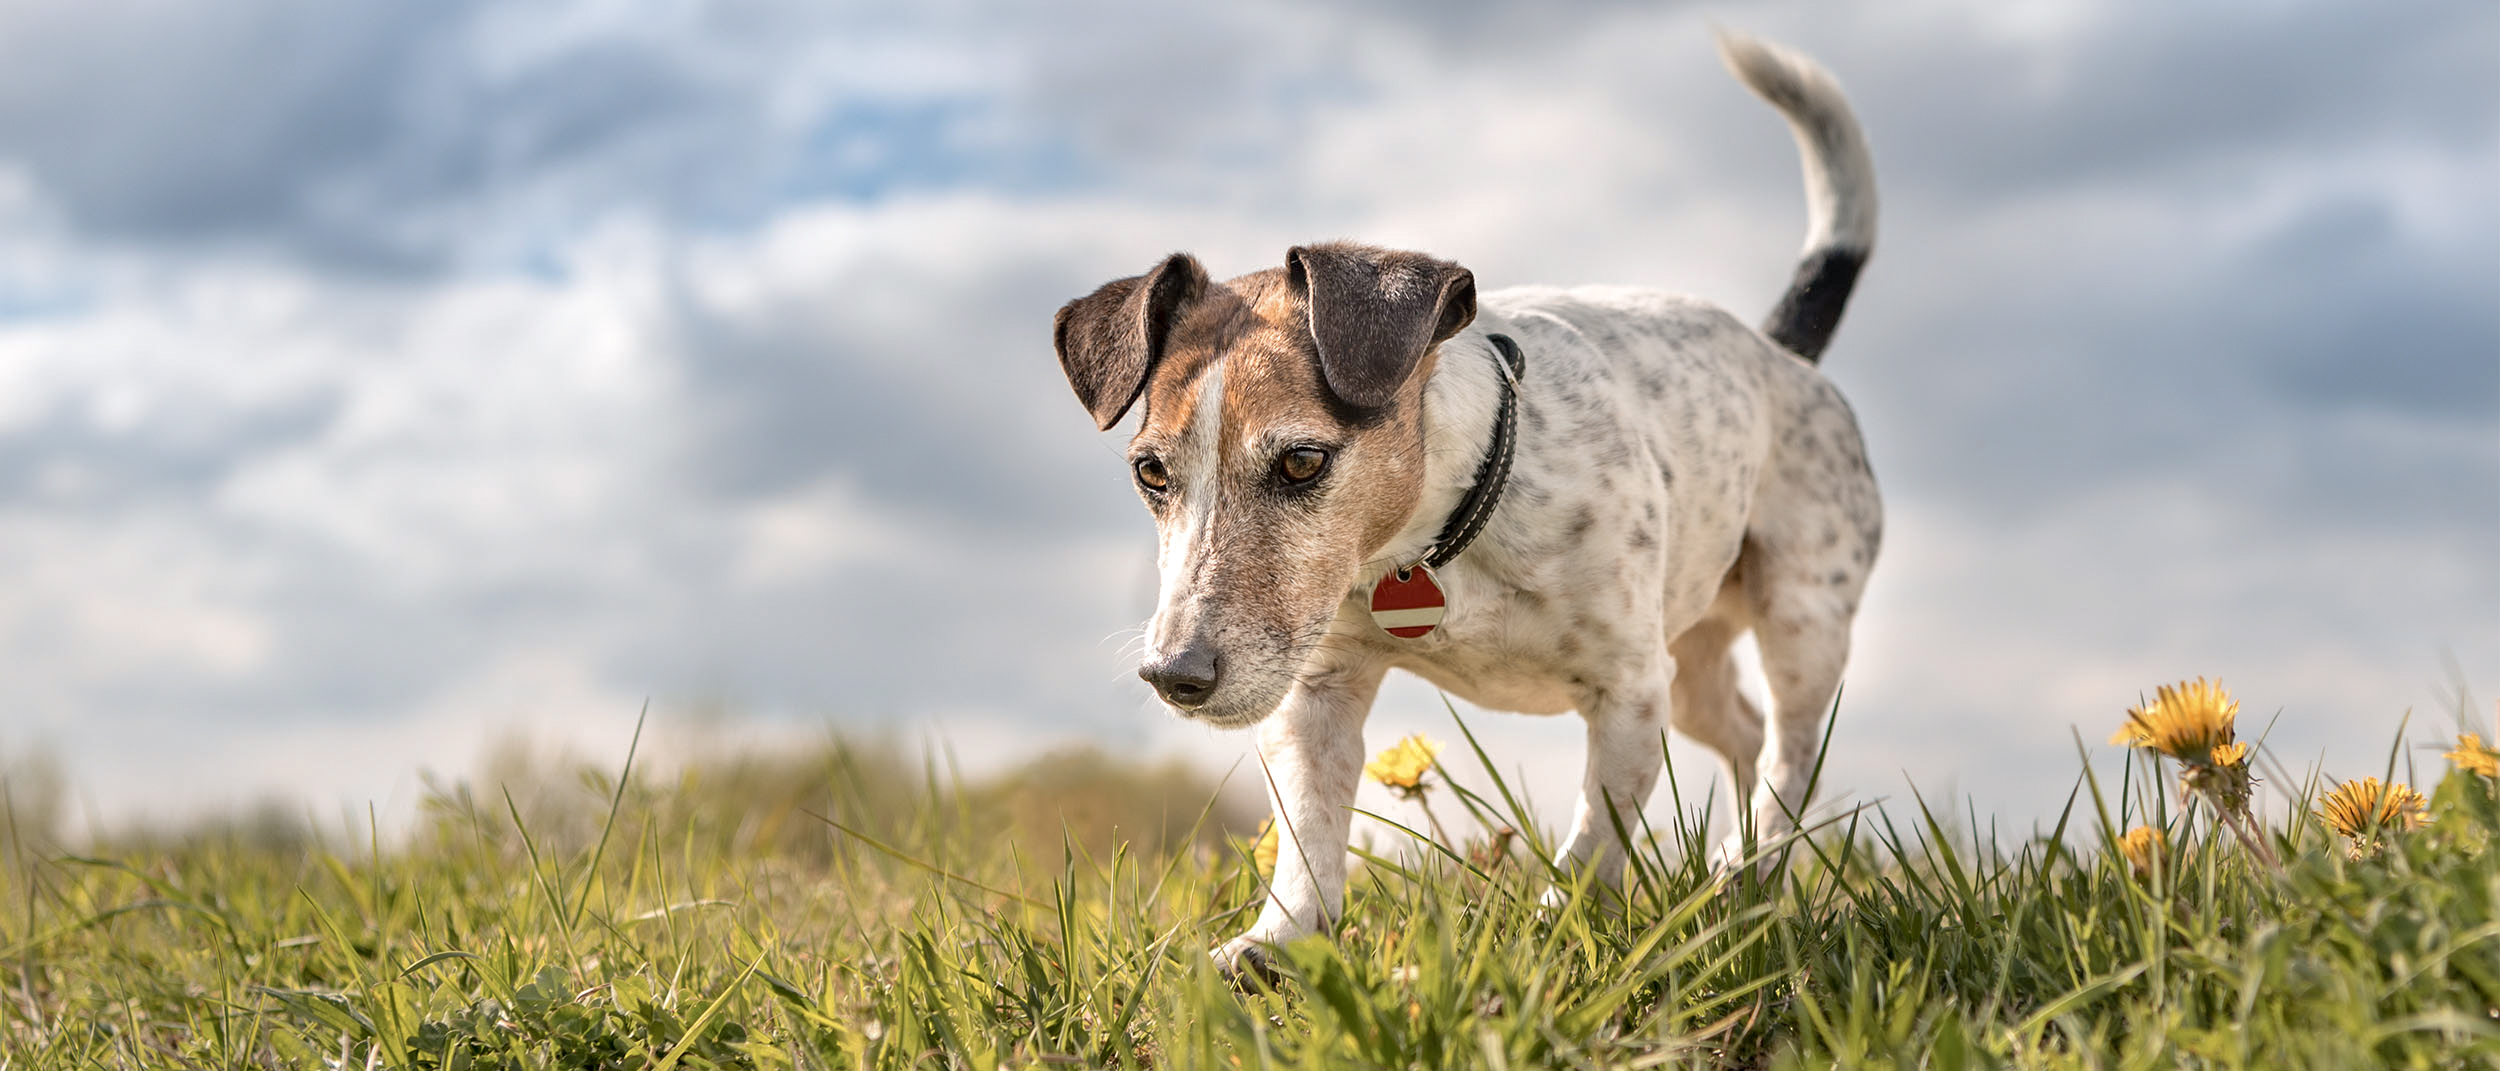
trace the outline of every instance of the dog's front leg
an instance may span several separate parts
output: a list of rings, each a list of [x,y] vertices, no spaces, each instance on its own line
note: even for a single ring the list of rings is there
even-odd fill
[[[1261,968],[1261,947],[1325,931],[1342,910],[1351,816],[1364,759],[1363,727],[1383,674],[1377,669],[1345,674],[1315,674],[1296,684],[1277,713],[1260,725],[1258,743],[1279,838],[1276,864],[1266,902],[1252,928],[1215,950],[1215,958],[1224,969]]]
[[[1584,698],[1582,713],[1587,725],[1587,753],[1583,787],[1575,812],[1572,836],[1555,862],[1563,869],[1593,868],[1596,880],[1608,886],[1619,886],[1628,845],[1621,837],[1639,837],[1642,813],[1663,765],[1663,734],[1671,721],[1667,673],[1658,673],[1616,690]],[[1548,892],[1547,903],[1559,903],[1562,889]]]

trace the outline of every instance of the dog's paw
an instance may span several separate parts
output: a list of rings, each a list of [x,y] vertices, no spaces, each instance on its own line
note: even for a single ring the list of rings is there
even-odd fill
[[[1276,954],[1274,945],[1246,933],[1217,947],[1209,953],[1219,971],[1237,990],[1249,991],[1261,985],[1273,989],[1281,983],[1281,975],[1272,959]]]

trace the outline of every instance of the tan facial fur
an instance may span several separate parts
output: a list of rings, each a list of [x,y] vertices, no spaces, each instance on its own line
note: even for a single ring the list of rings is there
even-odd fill
[[[1194,643],[1212,645],[1220,664],[1219,683],[1206,702],[1182,714],[1230,728],[1255,723],[1276,710],[1367,561],[1408,523],[1416,507],[1424,465],[1419,395],[1433,360],[1427,354],[1389,405],[1357,412],[1333,400],[1322,378],[1304,301],[1288,287],[1282,270],[1270,270],[1211,285],[1173,328],[1166,352],[1144,388],[1144,419],[1128,450],[1131,461],[1157,459],[1167,477],[1162,492],[1139,488],[1159,527],[1161,596],[1147,635],[1147,662]],[[1279,471],[1280,455],[1301,446],[1326,450],[1326,467],[1305,485],[1291,485]]]

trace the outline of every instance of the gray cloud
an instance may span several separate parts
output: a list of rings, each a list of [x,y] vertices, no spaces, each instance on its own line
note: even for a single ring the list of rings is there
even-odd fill
[[[778,494],[842,471],[882,505],[946,518],[965,527],[1004,523],[1035,537],[1104,531],[1103,496],[1073,491],[1094,484],[1101,453],[1036,429],[1079,423],[1082,418],[1042,337],[1058,304],[1090,284],[1071,275],[1009,264],[989,279],[938,278],[894,261],[812,280],[818,292],[788,296],[813,305],[895,300],[906,294],[929,295],[908,304],[914,322],[851,322],[840,316],[759,320],[690,308],[684,330],[695,431],[687,478],[707,495],[729,500]]]
[[[650,216],[701,229],[756,227],[790,202],[827,198],[871,202],[904,193],[973,188],[1039,194],[1110,184],[1165,196],[1276,151],[1310,113],[1354,84],[1330,48],[1278,49],[1252,43],[1322,40],[1240,12],[1196,13],[1129,3],[1070,5],[1037,18],[970,5],[833,5],[782,3],[630,11],[580,3],[523,7],[394,1],[343,8],[300,0],[245,0],[211,9],[147,0],[102,5],[34,5],[0,16],[0,165],[17,164],[81,234],[167,251],[193,246],[306,258],[325,269],[405,276],[538,263],[581,233],[618,214]]]
[[[1034,732],[1134,739],[1146,717],[1117,648],[1151,587],[1149,526],[1052,365],[1044,326],[1058,302],[1185,246],[1224,272],[1257,268],[1294,241],[1348,232],[1463,252],[1484,279],[1665,281],[1757,313],[1784,277],[1801,217],[1785,134],[1717,70],[1690,12],[1605,5],[1571,18],[1503,9],[1266,7],[1183,13],[1104,3],[1031,16],[973,6],[742,5],[602,17],[595,9],[254,3],[232,7],[16,8],[0,18],[0,158],[64,224],[0,270],[77,300],[0,302],[0,664],[17,695],[1,717],[61,735],[90,776],[133,734],[232,757],[351,725],[394,726],[395,740],[715,698],[774,715],[987,717]],[[2486,7],[2153,13],[2091,8],[2025,27],[1995,5],[1906,15],[1773,5],[1728,20],[1797,42],[1839,69],[1874,132],[1887,199],[1886,239],[1829,362],[1867,424],[1898,520],[1849,695],[1864,744],[1850,776],[1882,789],[1888,763],[1943,777],[2006,753],[2065,776],[2062,718],[2094,721],[2165,674],[2217,672],[2359,725],[2375,696],[2428,681],[2446,642],[2487,682],[2500,640],[2476,614],[2499,598],[2500,361],[2496,123]],[[2000,789],[2026,772],[1962,775]]]
[[[2303,166],[2322,152],[2406,143],[2461,147],[2487,145],[2500,110],[2500,75],[2487,60],[2500,34],[2500,14],[2482,4],[2292,10],[2262,5],[2213,5],[2157,11],[2075,7],[2061,33],[2023,32],[1944,9],[1898,20],[1862,20],[1847,34],[1803,28],[1800,37],[1829,37],[1827,52],[1868,107],[1889,113],[1882,140],[1892,185],[1918,196],[1960,199],[2083,186],[2211,191],[2245,183],[2267,167]]]
[[[161,240],[317,224],[321,191],[345,169],[367,166],[405,137],[409,125],[382,89],[411,81],[422,56],[445,47],[463,12],[420,5],[361,5],[351,10],[304,3],[241,4],[211,9],[137,1],[119,5],[41,5],[16,9],[0,37],[7,42],[0,77],[0,142],[77,224],[103,232]]]
[[[2260,356],[2268,381],[2303,409],[2383,409],[2403,415],[2493,426],[2500,417],[2500,300],[2494,300],[2494,271],[2500,271],[2500,250],[2443,248],[2403,232],[2387,205],[2367,201],[2341,200],[2317,204],[2240,253],[2236,272],[2263,301],[2254,307],[2219,311],[2209,319],[2232,337],[2212,340]]]
[[[824,4],[616,13],[581,4],[537,7],[400,2],[338,6],[294,0],[251,0],[212,8],[132,0],[114,5],[37,5],[0,18],[0,162],[18,163],[78,229],[97,236],[156,247],[205,244],[309,257],[329,269],[432,273],[463,262],[499,264],[544,254],[606,215],[625,210],[696,222],[752,224],[794,195],[870,196],[895,186],[1035,185],[1051,172],[1047,145],[985,143],[971,131],[996,79],[970,64],[881,85],[845,80],[848,69],[880,74],[878,56],[926,34]]]

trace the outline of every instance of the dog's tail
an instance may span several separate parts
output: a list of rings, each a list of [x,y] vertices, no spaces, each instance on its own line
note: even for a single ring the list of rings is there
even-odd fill
[[[1717,41],[1724,63],[1743,84],[1779,110],[1788,121],[1801,152],[1810,217],[1808,237],[1792,282],[1763,325],[1763,333],[1809,361],[1816,360],[1833,335],[1876,234],[1877,200],[1872,164],[1864,136],[1837,82],[1820,65],[1793,51],[1721,28]]]

